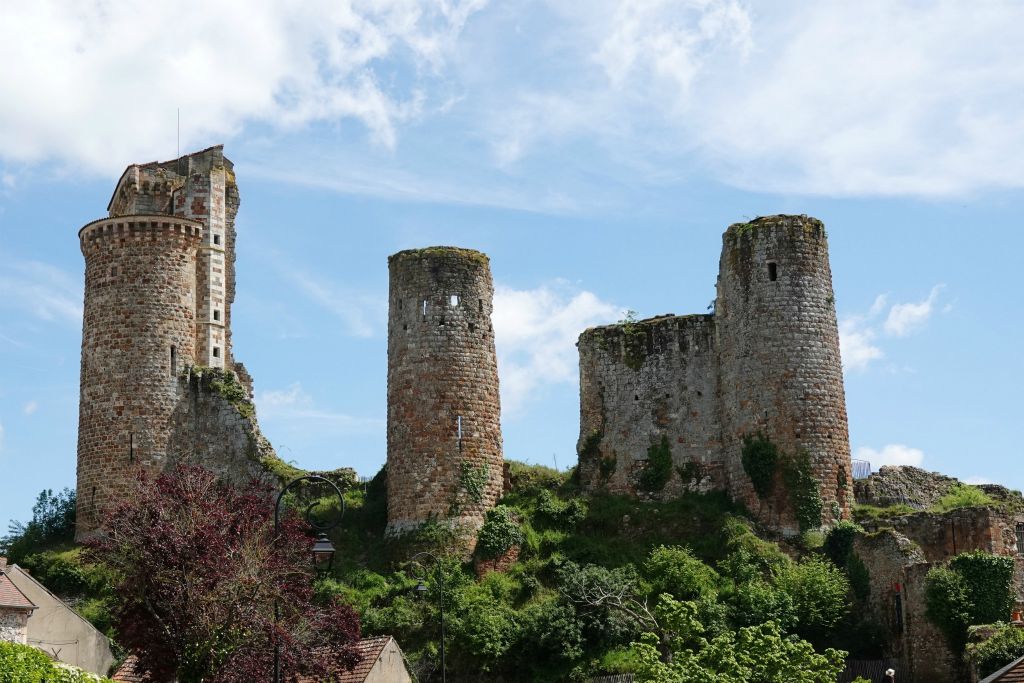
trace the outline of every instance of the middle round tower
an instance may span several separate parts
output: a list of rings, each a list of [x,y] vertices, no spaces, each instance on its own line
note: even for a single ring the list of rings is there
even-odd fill
[[[730,226],[723,237],[715,313],[720,363],[721,420],[731,496],[756,513],[766,525],[788,535],[850,516],[852,473],[842,368],[826,231],[820,220],[804,216],[778,215]],[[772,493],[761,500],[743,463],[744,439],[767,439],[779,450],[771,482]]]
[[[492,322],[493,286],[487,255],[473,250],[451,247],[433,247],[399,252],[389,257],[388,402],[387,446],[388,534],[393,536],[411,531],[428,521],[447,522],[474,532],[502,493],[503,466],[498,375]]]

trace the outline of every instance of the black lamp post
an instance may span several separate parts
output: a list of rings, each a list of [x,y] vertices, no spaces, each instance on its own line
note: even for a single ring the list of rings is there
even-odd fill
[[[444,604],[444,573],[438,558],[432,554],[424,551],[413,556],[409,561],[419,564],[419,558],[426,557],[432,560],[438,577],[439,587],[440,631],[441,629],[440,646],[442,683],[446,682],[445,639]],[[427,593],[428,588],[425,582],[425,575],[421,574],[416,576],[418,583],[415,590],[418,595],[423,596]]]
[[[321,476],[315,475],[306,475],[290,481],[278,494],[275,507],[274,522],[274,533],[275,543],[280,531],[280,516],[282,500],[287,492],[300,482],[307,481],[314,481],[320,483],[325,483],[333,489],[340,502],[340,513],[334,521],[326,524],[317,522],[312,514],[319,501],[313,503],[307,507],[303,517],[319,536],[311,549],[315,564],[331,566],[335,554],[335,550],[328,537],[326,532],[338,526],[345,511],[345,502],[342,492],[335,483]],[[280,683],[280,644],[278,639],[275,635],[274,668],[273,683]],[[280,609],[278,600],[275,596],[274,614],[276,628],[280,618]]]

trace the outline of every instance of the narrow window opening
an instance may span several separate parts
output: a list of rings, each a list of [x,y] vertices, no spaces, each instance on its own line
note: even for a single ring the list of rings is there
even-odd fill
[[[422,302],[422,314],[424,322],[426,320],[427,308],[427,301],[425,298]]]
[[[219,245],[221,239],[220,235],[214,233],[213,238],[213,242],[215,245]]]
[[[130,432],[129,437],[129,461],[131,464],[134,460],[134,434]]]
[[[118,274],[118,268],[115,264],[115,266],[111,266],[110,271],[110,276],[115,278]]]
[[[461,452],[462,449],[462,441],[463,437],[462,424],[462,415],[457,416],[457,431],[458,447]]]
[[[776,281],[778,276],[777,268],[777,264],[774,262],[768,262],[768,273],[770,281]]]
[[[172,377],[176,376],[177,372],[177,365],[176,348],[173,344],[170,348],[170,376]]]
[[[475,324],[473,323],[469,323],[468,328],[471,333],[475,331]]]
[[[219,357],[220,355],[220,348],[215,346],[214,348],[213,346],[213,357]]]
[[[216,322],[220,320],[220,313],[219,309],[214,309],[213,314],[213,318]]]
[[[698,390],[697,393],[696,391],[698,397],[702,397],[702,392]]]
[[[634,400],[637,401],[639,400],[639,396],[638,395],[634,395]]]
[[[1017,554],[1024,554],[1024,523],[1016,523],[1016,528]]]
[[[403,330],[407,330],[408,328],[408,326],[405,322],[403,325]]]
[[[481,299],[479,299],[479,311],[482,312],[483,312],[483,300]]]
[[[446,323],[445,319],[443,316],[439,319],[438,324],[438,326],[444,326]]]
[[[397,308],[400,310],[402,310],[403,306],[403,300],[399,299],[397,302]]]
[[[453,307],[457,307],[459,304],[459,296],[454,294],[450,296],[450,305]]]

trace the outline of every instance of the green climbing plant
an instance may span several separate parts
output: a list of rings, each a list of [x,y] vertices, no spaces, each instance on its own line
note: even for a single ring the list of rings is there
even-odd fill
[[[745,472],[750,479],[757,495],[763,499],[768,497],[771,491],[779,455],[777,446],[760,432],[744,438],[741,454],[741,461]]]

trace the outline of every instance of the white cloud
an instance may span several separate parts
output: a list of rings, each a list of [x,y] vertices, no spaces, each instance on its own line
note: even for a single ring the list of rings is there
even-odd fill
[[[362,121],[375,141],[386,148],[396,145],[396,124],[417,116],[424,104],[420,80],[428,80],[442,68],[469,17],[484,6],[486,0],[310,0],[298,3],[263,0],[126,4],[84,0],[71,7],[57,0],[0,5],[0,60],[19,67],[0,70],[0,158],[18,162],[36,162],[54,158],[106,172],[116,172],[132,161],[171,157],[175,149],[176,110],[181,109],[182,147],[186,149],[234,135],[250,122],[266,122],[282,128],[346,118]],[[412,75],[408,80],[378,66],[386,59],[405,67]]]
[[[36,261],[8,262],[0,262],[0,307],[19,309],[39,319],[61,323],[79,325],[82,318],[82,284],[60,269],[48,264]]]
[[[383,430],[386,422],[382,419],[357,416],[324,410],[316,406],[313,397],[304,390],[298,381],[285,389],[260,391],[256,393],[255,402],[261,419],[268,421],[274,420],[289,423],[301,422],[306,427],[312,426],[341,433],[371,433]]]
[[[495,291],[493,320],[498,357],[503,411],[512,415],[523,406],[535,392],[550,384],[578,382],[578,354],[575,344],[580,333],[589,326],[612,321],[621,316],[621,309],[600,299],[590,291],[580,291],[562,280],[533,289],[519,290],[499,285]]]
[[[920,467],[924,459],[924,451],[901,444],[888,444],[879,449],[875,449],[868,447],[860,447],[855,450],[852,458],[869,462],[874,470],[884,465],[908,465]]]
[[[922,328],[930,317],[933,311],[934,305],[943,285],[934,286],[929,295],[925,300],[915,303],[905,303],[893,305],[884,324],[885,332],[894,336],[903,337]]]
[[[34,400],[30,400],[24,405],[23,411],[25,415],[31,415],[35,413],[38,409],[38,403]]]
[[[842,362],[845,371],[865,371],[872,362],[885,357],[885,352],[879,345],[879,338],[883,332],[887,337],[904,337],[922,330],[933,312],[938,297],[945,285],[940,284],[933,287],[925,300],[914,303],[890,303],[888,295],[884,294],[877,296],[866,314],[848,314],[839,319],[839,332]]]

